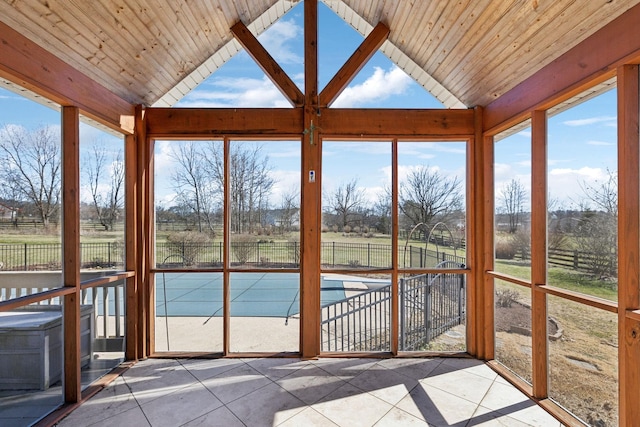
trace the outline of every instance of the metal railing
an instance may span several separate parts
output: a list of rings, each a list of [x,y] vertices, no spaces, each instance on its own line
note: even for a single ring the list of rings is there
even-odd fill
[[[399,287],[400,297],[399,351],[420,351],[435,338],[457,325],[463,324],[465,320],[465,274],[443,273],[421,275],[400,279]],[[380,288],[369,290],[326,305],[321,308],[321,350],[327,352],[368,351],[391,351],[390,321],[392,285],[387,285]],[[438,268],[460,268],[460,264],[445,260]]]
[[[449,273],[433,273],[406,278],[402,278],[399,283],[400,303],[399,347],[400,351],[413,351],[420,350],[435,338],[455,326],[462,324],[465,319],[465,275]],[[454,264],[449,260],[444,263]]]
[[[391,284],[380,288],[370,290],[321,307],[321,350],[328,352],[363,351],[390,351],[390,338]]]

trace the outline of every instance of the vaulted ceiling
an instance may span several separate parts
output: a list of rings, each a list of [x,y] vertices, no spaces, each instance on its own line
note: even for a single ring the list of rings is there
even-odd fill
[[[30,0],[1,0],[0,5],[0,20],[127,101],[148,106],[171,106],[215,71],[241,49],[230,28],[240,20],[257,36],[297,4],[300,0]],[[486,105],[638,3],[640,0],[388,0],[323,0],[323,2],[365,37],[379,21],[390,28],[389,38],[379,49],[449,108],[463,108],[478,105]]]

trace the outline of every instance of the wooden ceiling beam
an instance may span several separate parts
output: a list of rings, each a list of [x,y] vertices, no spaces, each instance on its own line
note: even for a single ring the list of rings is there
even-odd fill
[[[238,41],[255,61],[258,65],[293,106],[301,106],[304,102],[304,96],[301,91],[251,32],[241,21],[231,27],[231,30]]]
[[[335,100],[356,76],[380,47],[388,38],[390,30],[384,23],[379,22],[347,61],[320,93],[319,100],[320,107],[325,107],[331,105]]]
[[[303,128],[302,109],[276,109],[272,108],[256,109],[201,109],[179,108],[149,108],[144,111],[147,124],[147,136],[154,138],[183,138],[195,135],[201,138],[205,136],[218,137],[226,135],[258,135],[269,136],[301,134]]]
[[[432,137],[436,138],[451,137],[469,137],[474,135],[474,110],[446,110],[442,109],[424,110],[374,109],[347,109],[327,108],[321,110],[322,123],[321,133],[325,136],[335,135],[361,137],[389,136],[401,138],[406,137]]]
[[[134,114],[135,106],[114,94],[104,87],[72,67],[0,21],[0,76],[12,82],[52,101],[62,106],[74,106],[79,108],[83,114],[115,130],[130,133],[134,130],[130,128],[130,119]]]

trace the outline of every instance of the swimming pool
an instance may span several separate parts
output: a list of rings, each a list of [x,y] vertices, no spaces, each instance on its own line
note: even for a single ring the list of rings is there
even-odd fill
[[[288,317],[299,313],[300,274],[296,273],[243,273],[230,273],[230,316],[245,317]],[[156,273],[156,316],[168,316],[221,317],[223,313],[222,273]],[[321,283],[321,304],[326,305],[345,298],[345,290],[344,281],[339,278],[330,278],[323,276]]]

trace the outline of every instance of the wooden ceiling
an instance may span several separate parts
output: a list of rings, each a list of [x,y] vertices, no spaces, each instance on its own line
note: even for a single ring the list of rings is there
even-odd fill
[[[1,0],[0,5],[0,20],[127,101],[148,106],[170,106],[205,79],[241,48],[229,28],[241,20],[255,35],[259,34],[300,2],[285,0],[27,0]],[[380,20],[390,28],[389,38],[380,49],[418,82],[450,108],[461,108],[487,104],[638,3],[640,0],[475,0],[442,1],[410,0],[323,0],[325,4],[365,36]]]

